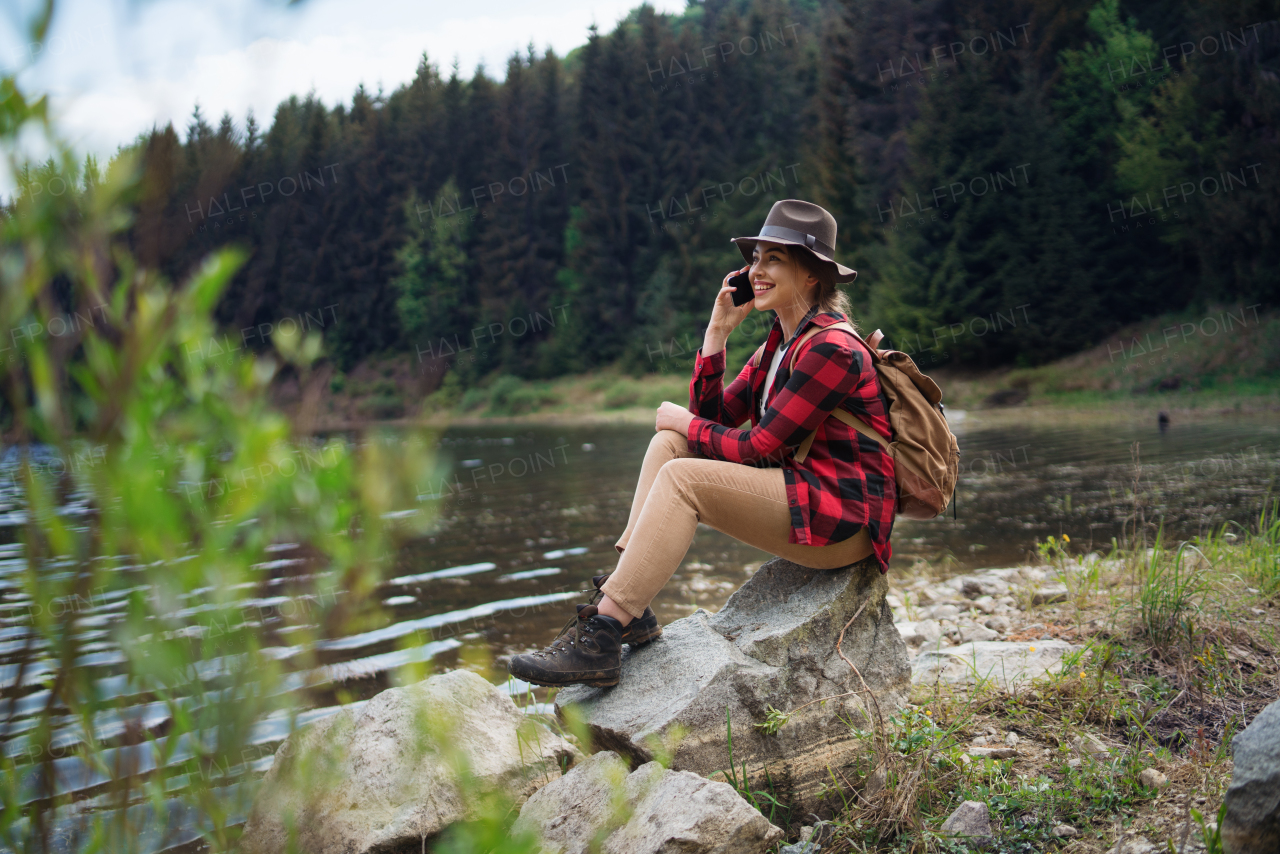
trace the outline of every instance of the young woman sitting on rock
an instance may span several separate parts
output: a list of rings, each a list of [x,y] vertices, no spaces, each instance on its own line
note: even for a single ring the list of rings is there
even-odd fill
[[[887,405],[867,346],[845,329],[828,327],[848,320],[848,304],[835,283],[852,281],[857,273],[833,261],[837,226],[830,212],[808,202],[786,200],[775,203],[758,235],[733,239],[746,260],[755,298],[741,307],[734,307],[728,275],[716,298],[690,385],[690,409],[666,401],[656,410],[656,433],[645,456],[627,526],[615,546],[621,555],[614,573],[596,577],[598,604],[580,605],[576,622],[544,650],[512,657],[509,672],[533,684],[611,686],[619,682],[622,644],[639,646],[663,632],[649,604],[683,560],[700,522],[765,551],[806,567],[832,570],[867,560],[886,571],[896,496],[892,458],[876,442],[829,414],[841,406],[889,440]],[[723,383],[726,339],[753,309],[777,314],[764,347],[726,388]],[[797,451],[813,433],[807,455]],[[737,429],[749,416],[751,429]]]

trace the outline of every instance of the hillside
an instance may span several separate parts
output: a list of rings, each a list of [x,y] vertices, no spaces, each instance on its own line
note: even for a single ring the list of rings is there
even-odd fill
[[[1280,408],[1280,312],[1237,306],[1169,314],[1125,327],[1093,347],[1042,366],[978,370],[950,367],[930,369],[928,352],[914,354],[922,368],[942,384],[950,410],[1050,406],[1085,410],[1123,406],[1168,410]],[[345,374],[331,364],[323,365],[307,382],[318,426],[341,427],[382,420],[482,421],[498,418],[649,421],[653,408],[664,400],[686,403],[688,377],[681,373],[629,375],[615,368],[541,381],[523,380],[510,375],[497,375],[467,390],[453,382],[434,392],[431,375],[409,356],[367,359]],[[303,397],[297,377],[287,377],[275,386],[276,402],[296,413]],[[738,368],[750,351],[730,344],[731,367]],[[685,368],[691,364],[692,354],[683,352],[668,356]]]

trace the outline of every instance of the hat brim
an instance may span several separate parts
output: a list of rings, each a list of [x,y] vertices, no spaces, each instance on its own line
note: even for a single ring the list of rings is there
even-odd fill
[[[756,243],[761,240],[769,242],[799,247],[812,254],[820,260],[833,265],[836,270],[835,283],[848,283],[854,281],[858,272],[847,267],[797,241],[771,236],[733,237],[730,241],[735,244],[746,261],[750,263],[753,259],[752,254]]]

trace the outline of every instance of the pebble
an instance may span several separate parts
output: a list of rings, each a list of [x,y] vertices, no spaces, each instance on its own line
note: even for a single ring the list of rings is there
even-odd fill
[[[970,756],[977,757],[989,757],[995,759],[1009,759],[1014,758],[1019,754],[1016,750],[1010,747],[986,747],[979,746],[968,748],[967,752]]]
[[[1109,755],[1110,751],[1108,747],[1091,734],[1084,736],[1077,736],[1072,742],[1073,749],[1079,754],[1083,756],[1087,756],[1104,757]]]
[[[1064,838],[1070,838],[1079,836],[1079,831],[1075,828],[1069,825],[1064,824],[1060,824],[1055,826],[1052,830],[1053,836]]]
[[[1012,622],[1008,617],[1002,616],[995,616],[988,619],[984,622],[985,627],[1000,634],[1006,634],[1010,632],[1012,628]]]
[[[959,608],[953,604],[945,603],[933,607],[930,611],[929,616],[932,619],[939,620],[954,619],[958,617],[960,613]]]
[[[996,604],[994,598],[990,596],[983,596],[973,601],[973,607],[988,615],[994,614],[996,609]]]
[[[1151,789],[1158,789],[1163,787],[1167,784],[1168,780],[1167,776],[1158,770],[1153,768],[1147,768],[1140,773],[1139,782],[1144,786]]]
[[[1020,740],[1018,734],[1011,731],[1006,734],[1004,740],[1005,744],[1011,747],[1016,747]]]
[[[972,641],[981,642],[993,640],[999,637],[999,633],[991,629],[981,626],[974,625],[963,628],[960,635],[961,642],[966,643]]]

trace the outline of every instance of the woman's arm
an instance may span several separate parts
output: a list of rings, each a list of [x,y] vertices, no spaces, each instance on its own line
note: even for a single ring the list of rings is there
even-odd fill
[[[709,358],[700,352],[696,358],[690,388],[690,401],[689,410],[701,417],[725,426],[735,427],[743,423],[748,416],[751,399],[751,392],[748,380],[749,366],[744,366],[739,375],[725,388],[723,384],[726,357],[723,350]]]
[[[732,300],[733,289],[728,282],[732,276],[750,269],[749,266],[727,274],[715,300],[702,347],[697,354],[690,384],[689,406],[687,410],[672,403],[665,402],[659,410],[656,429],[677,429],[687,435],[687,423],[692,413],[727,426],[737,426],[745,420],[750,407],[750,389],[746,379],[749,370],[745,367],[726,390],[722,385],[726,365],[725,344],[730,333],[742,322],[752,309],[750,304],[734,306]],[[686,414],[674,421],[662,414],[664,407],[668,409],[668,417],[678,410]]]
[[[708,458],[750,464],[764,460],[783,461],[791,448],[798,446],[862,381],[865,368],[864,355],[846,332],[828,329],[814,336],[798,360],[794,370],[759,424],[750,430],[741,430],[698,417],[692,417],[688,425],[690,449]]]

